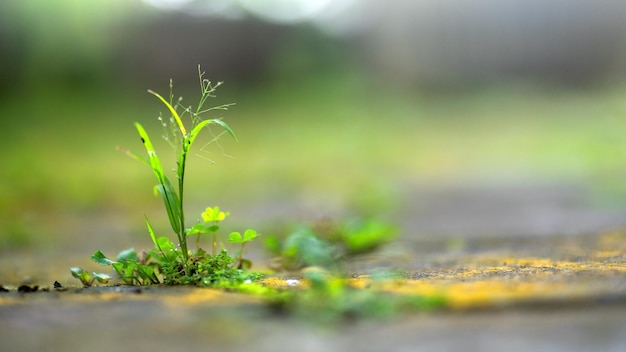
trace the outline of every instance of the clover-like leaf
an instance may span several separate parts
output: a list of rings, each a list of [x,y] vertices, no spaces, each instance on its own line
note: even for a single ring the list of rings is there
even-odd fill
[[[256,231],[251,229],[247,229],[244,233],[243,238],[243,242],[249,242],[256,238],[260,236]]]
[[[229,236],[229,242],[238,243],[247,243],[260,236],[256,231],[251,229],[247,229],[244,233],[243,236],[241,233],[237,232],[232,232]]]
[[[186,230],[186,234],[189,235],[193,235],[202,234],[205,227],[204,224],[200,223],[193,225],[192,227]]]
[[[200,224],[196,224],[186,231],[187,236],[188,235],[194,235],[211,233],[215,232],[219,230],[219,226],[217,225],[208,225],[205,223],[198,223]]]
[[[237,243],[241,243],[244,241],[242,236],[241,233],[237,232],[234,232],[230,233],[228,241],[230,242]]]

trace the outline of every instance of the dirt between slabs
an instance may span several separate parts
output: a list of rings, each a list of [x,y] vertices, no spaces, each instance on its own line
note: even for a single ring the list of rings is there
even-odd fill
[[[85,288],[64,286],[58,283],[43,287],[24,285],[16,287],[3,286],[0,296],[0,351],[44,350],[49,351],[85,350],[102,351],[120,348],[139,350],[169,350],[177,348],[229,351],[248,349],[257,351],[378,350],[408,350],[423,346],[438,350],[456,349],[471,350],[499,349],[516,350],[626,350],[626,295],[626,232],[615,231],[599,234],[561,237],[488,239],[399,243],[373,255],[353,260],[348,265],[351,274],[345,279],[347,284],[360,290],[380,291],[400,295],[441,296],[446,303],[440,308],[425,312],[413,311],[379,320],[349,320],[325,326],[270,312],[263,298],[253,295],[206,288],[150,286],[142,287],[114,286]],[[275,274],[262,280],[262,284],[287,290],[307,290],[308,283],[300,272]],[[404,273],[385,277],[388,272]]]

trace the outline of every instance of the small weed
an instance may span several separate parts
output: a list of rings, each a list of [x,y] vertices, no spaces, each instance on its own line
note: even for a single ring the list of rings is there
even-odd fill
[[[342,274],[342,262],[349,257],[372,251],[395,237],[396,229],[388,223],[376,220],[353,220],[336,223],[328,222],[316,227],[300,226],[282,242],[274,237],[266,237],[266,247],[282,257],[284,269],[295,270],[313,266],[319,269],[306,271],[303,280],[309,283],[310,288],[304,291],[273,288],[254,281],[261,278],[261,274],[247,271],[253,264],[245,256],[245,245],[261,235],[250,228],[242,232],[231,232],[227,241],[239,247],[234,257],[224,248],[218,249],[218,233],[221,224],[230,214],[221,210],[218,206],[207,207],[200,215],[200,220],[187,228],[184,207],[185,168],[190,149],[200,132],[211,125],[216,125],[236,140],[235,134],[227,124],[220,119],[201,119],[200,115],[216,109],[226,110],[230,105],[206,109],[202,106],[219,85],[204,79],[199,67],[201,97],[196,109],[180,105],[181,99],[174,103],[171,80],[169,100],[154,92],[148,91],[164,104],[171,115],[169,119],[159,118],[164,130],[164,138],[176,151],[175,183],[167,176],[150,137],[141,124],[134,124],[147,154],[147,158],[124,149],[126,154],[149,166],[157,181],[154,192],[161,196],[171,228],[176,235],[177,243],[164,236],[157,236],[148,218],[145,219],[148,233],[154,245],[152,249],[138,253],[132,248],[121,251],[114,260],[97,250],[90,259],[98,264],[111,267],[125,285],[148,285],[153,284],[210,286],[236,290],[266,298],[271,305],[310,319],[325,322],[360,316],[371,317],[387,316],[407,308],[430,309],[442,306],[443,302],[439,297],[406,297],[351,286]],[[112,279],[108,274],[90,273],[75,266],[69,270],[86,287],[95,283],[106,284]],[[211,238],[210,253],[200,247],[202,235]],[[189,249],[188,238],[195,236],[195,249]],[[183,121],[185,115],[190,116],[191,124],[189,130]],[[177,111],[178,107],[184,109],[180,115]]]
[[[388,243],[396,237],[397,233],[396,227],[384,221],[373,219],[352,219],[343,223],[338,234],[339,242],[345,245],[347,253],[351,255],[369,252],[378,248],[382,245]]]
[[[281,242],[277,237],[268,236],[264,243],[267,249],[272,253],[280,257],[282,268],[289,270],[294,270],[309,266],[318,266],[336,270],[342,261],[351,257],[373,251],[395,238],[397,232],[394,226],[381,220],[373,219],[352,219],[337,223],[328,221],[309,226],[300,226]]]
[[[239,255],[237,259],[237,266],[239,269],[246,268],[250,268],[252,265],[251,261],[243,258],[245,244],[251,241],[260,236],[255,230],[249,229],[242,234],[238,232],[232,232],[229,236],[229,242],[233,243],[237,243],[242,244],[239,251]]]
[[[327,272],[315,270],[306,273],[304,277],[310,284],[310,288],[304,291],[295,291],[291,290],[270,296],[275,308],[281,312],[287,312],[301,318],[306,321],[325,324],[334,323],[362,318],[388,318],[398,314],[414,311],[425,311],[437,309],[444,307],[446,303],[445,299],[440,296],[402,295],[389,293],[367,288],[357,288],[350,285],[344,278],[331,276]]]
[[[383,318],[393,316],[401,312],[432,310],[446,306],[445,300],[442,296],[401,295],[370,288],[353,287],[346,278],[343,263],[354,256],[370,252],[375,250],[396,236],[396,227],[383,221],[374,219],[354,219],[340,222],[323,221],[312,226],[300,226],[281,242],[277,237],[268,236],[264,244],[272,252],[280,257],[282,268],[290,271],[299,270],[303,273],[303,281],[309,284],[305,290],[285,290],[267,295],[275,308],[279,311],[295,315],[306,320],[325,324],[360,318]],[[372,273],[371,278],[375,281],[382,281],[394,278],[406,278],[408,273],[397,271],[380,271]]]
[[[219,229],[219,223],[225,219],[231,213],[220,211],[219,207],[215,206],[216,207],[207,207],[205,211],[201,215],[203,221],[196,224],[187,232],[187,236],[197,235],[196,244],[196,250],[199,246],[200,236],[206,234],[212,234],[212,250],[211,254],[215,255],[217,251],[217,232]]]
[[[133,248],[132,248],[119,252],[116,260],[114,261],[106,257],[101,251],[97,251],[92,255],[91,259],[98,264],[106,266],[111,265],[119,277],[126,285],[136,285],[157,284],[159,281],[156,275],[154,265],[148,263],[149,258],[147,255],[140,258]]]
[[[160,159],[148,134],[141,124],[135,122],[135,127],[147,153],[147,158],[127,150],[123,150],[126,154],[150,167],[158,182],[154,189],[156,194],[161,195],[171,228],[176,235],[178,242],[177,246],[166,237],[158,237],[146,216],[146,225],[154,248],[139,255],[132,248],[120,252],[115,260],[110,259],[100,251],[96,251],[91,259],[98,264],[112,267],[122,281],[128,285],[142,285],[162,283],[176,285],[184,285],[189,284],[211,286],[227,283],[231,284],[260,278],[260,274],[244,272],[242,268],[251,268],[251,262],[243,257],[244,244],[259,236],[254,230],[246,230],[243,236],[232,233],[229,241],[242,244],[238,258],[231,257],[225,249],[217,251],[219,223],[227,217],[230,213],[220,211],[219,207],[208,207],[201,215],[202,220],[187,229],[184,208],[184,193],[186,165],[190,149],[200,132],[212,125],[217,125],[236,140],[233,130],[222,119],[202,119],[201,115],[217,109],[226,110],[232,103],[211,108],[204,108],[205,103],[214,93],[221,83],[214,84],[203,78],[204,74],[198,66],[201,91],[201,96],[197,108],[181,105],[181,99],[174,103],[172,81],[170,81],[169,101],[154,91],[148,91],[166,106],[171,116],[166,120],[159,116],[164,132],[163,137],[176,152],[176,182],[171,182],[165,172]],[[91,286],[95,281],[106,283],[109,278],[102,274],[90,274],[79,268],[71,268],[71,274],[86,286]],[[206,234],[212,235],[212,249],[210,254],[200,248],[200,236]],[[196,236],[196,250],[190,250],[188,246],[189,236]],[[187,114],[191,123],[189,131],[183,120]],[[178,107],[184,109],[180,115],[177,111]],[[213,140],[219,139],[220,133]]]
[[[73,267],[69,269],[72,275],[72,276],[81,281],[82,284],[87,287],[92,286],[95,281],[103,284],[107,284],[111,278],[109,275],[100,273],[94,273],[90,274],[83,269],[78,267]]]

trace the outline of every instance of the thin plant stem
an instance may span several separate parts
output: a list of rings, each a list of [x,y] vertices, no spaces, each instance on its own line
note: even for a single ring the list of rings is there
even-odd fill
[[[239,264],[237,265],[241,266],[243,261],[244,250],[245,242],[242,242],[241,244],[241,248],[239,256]]]
[[[184,258],[186,264],[188,261],[187,234],[186,235],[184,212],[183,206],[184,202],[184,183],[186,160],[188,149],[188,144],[187,137],[183,135],[182,142],[183,140],[182,153],[181,158],[179,164],[179,175],[178,179],[179,183],[180,215],[180,226],[179,241]]]

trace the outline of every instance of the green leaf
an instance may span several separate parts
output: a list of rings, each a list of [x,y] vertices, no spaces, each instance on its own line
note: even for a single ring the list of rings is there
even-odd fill
[[[106,257],[100,250],[98,250],[91,256],[91,260],[97,263],[98,264],[105,266],[111,265],[115,262]]]
[[[251,229],[247,229],[244,234],[243,238],[243,242],[249,242],[256,238],[260,236],[256,231]]]
[[[129,248],[118,253],[117,260],[117,261],[121,263],[125,263],[131,261],[137,262],[138,260],[138,256],[134,249],[135,248]]]
[[[373,219],[363,220],[358,219],[356,220],[348,221],[344,226],[341,236],[341,238],[351,253],[364,253],[373,250],[390,241],[396,237],[397,231],[395,227],[385,222]]]
[[[88,281],[90,277],[89,273],[88,273],[83,269],[79,267],[73,267],[69,269],[73,277],[78,279],[82,281],[85,279]]]
[[[153,170],[156,176],[159,181],[159,183],[163,183],[162,180],[164,174],[162,166],[158,157],[155,149],[147,133],[141,124],[136,122],[135,126],[138,132],[146,150],[147,151],[149,164]]]
[[[194,141],[199,134],[202,129],[211,123],[211,120],[203,120],[193,127],[189,135],[188,140],[189,145],[193,144]]]
[[[73,267],[69,269],[73,277],[78,278],[82,275],[81,274],[85,272],[84,269],[83,269],[79,267]]]
[[[136,266],[138,275],[142,280],[142,284],[150,283],[155,284],[159,283],[158,278],[157,278],[155,273],[154,272],[154,268],[144,265],[138,265],[137,268]]]
[[[217,225],[208,225],[204,223],[198,223],[200,224],[196,224],[186,231],[187,236],[202,234],[206,234],[215,232],[219,230],[219,226]]]
[[[150,237],[153,242],[153,243],[161,252],[162,250],[159,246],[156,237],[156,235],[153,228],[150,223],[146,215],[144,213],[145,220],[146,218],[146,223],[149,233]]]
[[[78,267],[73,267],[69,269],[73,277],[81,281],[81,283],[85,286],[91,286],[92,282],[90,274],[83,269]]]
[[[238,140],[234,132],[223,120],[217,119],[212,119],[211,122],[218,124],[225,129],[232,138],[236,141]]]
[[[172,105],[165,100],[162,96],[155,92],[151,90],[148,90],[149,93],[152,94],[158,98],[168,109],[172,115],[175,119],[183,136],[186,136],[187,133],[181,119]]]
[[[224,121],[217,119],[211,119],[207,120],[204,120],[197,124],[192,130],[188,138],[189,144],[190,145],[192,144],[203,128],[204,128],[213,123],[217,124],[224,128],[228,134],[232,136],[237,142],[237,138],[234,132]]]
[[[281,254],[282,248],[282,244],[280,240],[275,236],[270,236],[268,237],[264,237],[263,243],[266,250],[272,254],[277,256]]]
[[[162,236],[157,239],[158,247],[162,249],[161,250],[165,252],[166,251],[173,250],[175,247],[174,243],[173,243],[166,237]]]
[[[202,234],[204,229],[204,224],[195,224],[190,228],[185,231],[185,233],[189,236],[193,235]]]
[[[241,243],[243,242],[243,238],[241,234],[238,232],[234,232],[230,233],[228,241],[230,242],[237,243]]]
[[[141,124],[135,122],[135,126],[147,151],[149,163],[158,181],[159,185],[155,188],[161,193],[171,226],[175,233],[180,233],[180,201],[178,196],[170,181],[165,175],[160,160],[157,155],[149,136]]]
[[[133,261],[128,261],[123,263],[119,262],[113,263],[112,266],[119,276],[124,282],[125,284],[132,285],[136,279],[135,270],[138,264]]]
[[[334,255],[332,246],[327,242],[320,238],[310,229],[306,227],[300,227],[295,232],[288,236],[283,247],[283,251],[282,256],[289,262],[296,267],[307,266],[327,266],[334,263]]]
[[[99,283],[106,284],[111,280],[111,276],[101,273],[95,273],[94,271],[93,275],[94,277]]]
[[[156,187],[159,192],[162,196],[168,217],[171,227],[175,233],[180,233],[180,202],[178,197],[167,177],[164,177],[164,184],[157,185]]]

